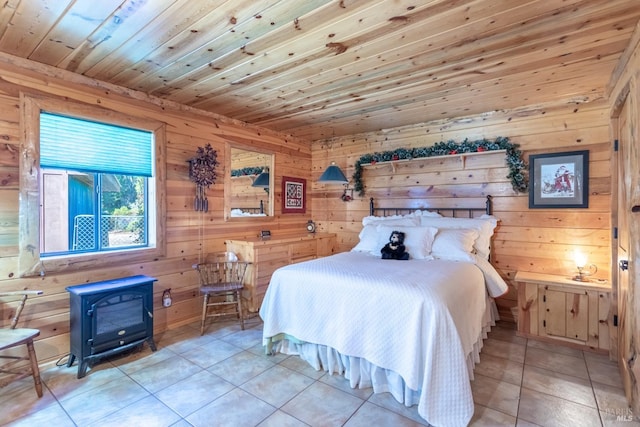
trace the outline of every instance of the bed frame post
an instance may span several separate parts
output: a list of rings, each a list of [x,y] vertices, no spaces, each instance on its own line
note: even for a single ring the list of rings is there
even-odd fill
[[[487,195],[486,200],[486,214],[488,215],[492,215],[492,197],[491,195]]]

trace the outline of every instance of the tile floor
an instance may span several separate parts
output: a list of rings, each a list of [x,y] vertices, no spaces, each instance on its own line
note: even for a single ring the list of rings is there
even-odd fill
[[[261,346],[261,322],[254,318],[243,332],[237,325],[219,323],[210,327],[207,334],[200,337],[197,324],[190,325],[155,336],[158,352],[151,352],[145,343],[143,350],[120,355],[94,366],[83,379],[76,379],[77,367],[68,368],[51,363],[41,367],[45,388],[43,398],[37,399],[30,377],[0,389],[0,425],[19,426],[205,426],[279,426],[331,426],[366,427],[427,425],[418,415],[415,407],[407,408],[397,402],[388,394],[373,394],[370,389],[350,389],[343,378],[315,371],[297,357],[265,356]],[[640,425],[637,421],[627,421],[629,414],[617,367],[603,356],[517,337],[512,323],[498,323],[485,342],[472,386],[476,409],[471,426],[581,426]]]

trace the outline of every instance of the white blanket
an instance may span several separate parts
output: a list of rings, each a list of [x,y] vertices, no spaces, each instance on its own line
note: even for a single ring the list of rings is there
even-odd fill
[[[385,260],[363,253],[347,252],[328,257],[284,267],[274,272],[260,311],[264,324],[263,336],[266,345],[276,335],[284,333],[306,342],[329,346],[344,355],[363,358],[375,365],[398,373],[409,388],[419,393],[418,412],[432,425],[465,425],[470,419],[474,410],[466,359],[481,333],[487,293],[483,273],[474,263],[438,260],[415,260],[403,261]]]
[[[258,213],[246,212],[241,209],[232,209],[231,212],[231,217],[245,217],[262,216],[266,216],[266,214],[264,213]]]

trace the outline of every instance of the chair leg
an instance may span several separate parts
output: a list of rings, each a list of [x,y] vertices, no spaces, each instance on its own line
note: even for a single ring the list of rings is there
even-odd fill
[[[241,292],[238,290],[237,292],[236,290],[237,308],[239,317],[241,325],[241,330],[245,330],[244,322],[244,318],[242,306],[241,297]]]
[[[26,344],[29,358],[31,366],[32,374],[34,380],[36,392],[39,398],[43,396],[43,391],[42,386],[38,364],[34,346],[33,340],[29,340]]]
[[[203,307],[201,323],[201,335],[203,335],[204,334],[205,322],[207,315],[207,307],[209,299],[209,294],[205,292],[203,302]]]

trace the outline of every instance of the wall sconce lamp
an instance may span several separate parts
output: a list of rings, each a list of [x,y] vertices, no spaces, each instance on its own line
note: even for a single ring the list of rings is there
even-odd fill
[[[594,263],[587,264],[587,259],[586,255],[579,251],[574,251],[574,258],[578,274],[572,278],[573,280],[583,282],[589,281],[589,277],[597,272],[597,267]]]
[[[345,189],[340,199],[344,201],[349,201],[353,199],[353,189],[349,189],[349,182],[345,175],[339,167],[333,161],[323,173],[317,181],[324,184],[341,184],[345,186]]]
[[[252,187],[256,187],[267,188],[269,187],[270,176],[268,170],[263,169],[263,170],[256,178],[252,184]]]
[[[317,181],[326,184],[348,184],[348,180],[344,174],[338,166],[333,161],[323,173]]]

